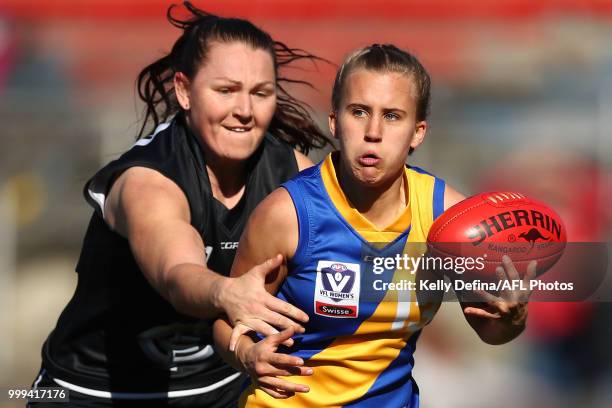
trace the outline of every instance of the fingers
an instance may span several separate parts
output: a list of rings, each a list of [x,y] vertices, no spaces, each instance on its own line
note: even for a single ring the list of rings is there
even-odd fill
[[[299,364],[294,364],[295,360],[291,364],[277,363],[277,356],[288,356],[281,353],[267,352],[263,352],[257,362],[252,367],[252,377],[257,378],[265,376],[308,376],[313,374],[313,368],[303,366],[304,363],[301,359],[297,358]],[[296,357],[289,356],[292,359],[296,359]]]
[[[524,279],[524,286],[531,289],[531,282],[536,278],[537,272],[537,261],[533,260],[528,264],[526,272]],[[529,289],[523,293],[520,300],[526,302],[529,298],[533,290]]]
[[[510,257],[506,255],[503,255],[502,260],[503,269],[505,270],[505,274],[509,280],[520,280],[520,276]]]
[[[236,344],[240,336],[241,335],[246,334],[250,331],[260,334],[267,338],[268,337],[279,333],[279,331],[272,326],[263,321],[256,319],[249,319],[237,324],[232,333],[230,340],[230,347]],[[289,338],[281,342],[285,346],[292,347],[295,341],[291,338]],[[230,348],[231,352],[233,350]]]
[[[488,305],[496,309],[500,316],[506,315],[510,313],[512,309],[513,309],[517,306],[518,302],[501,298],[493,295],[485,291],[481,290],[474,290],[473,292],[480,296],[486,303]]]
[[[499,279],[506,279],[512,282],[517,282],[521,280],[521,290],[505,290],[501,292],[503,298],[511,302],[516,301],[524,302],[527,301],[531,293],[530,286],[531,281],[535,279],[537,272],[537,260],[532,260],[527,266],[526,271],[522,280],[516,268],[508,256],[504,255],[502,258],[502,262],[503,268],[500,267],[496,268],[496,273]]]
[[[280,353],[276,353],[269,358],[269,363],[278,366],[303,366],[305,362],[301,358],[294,356]]]
[[[500,319],[501,317],[502,316],[498,313],[491,313],[485,310],[480,308],[470,307],[466,307],[463,312],[467,315],[477,316],[479,317],[491,319]]]
[[[289,355],[277,353],[274,353],[269,356],[267,361],[268,365],[266,368],[266,372],[261,374],[267,375],[280,376],[292,376],[296,375],[303,376],[308,376],[313,374],[313,368],[303,366],[304,362],[301,358]]]
[[[532,261],[528,264],[527,269],[522,280],[510,257],[505,254],[502,258],[502,266],[496,267],[496,274],[499,280],[504,280],[512,283],[504,290],[500,291],[500,294],[503,299],[510,301],[525,301],[530,297],[531,290],[526,289],[530,287],[530,281],[534,279],[536,274],[536,261]],[[520,289],[509,289],[509,287],[514,288],[514,283],[521,283]]]
[[[509,282],[508,279],[506,272],[502,266],[497,266],[499,267],[496,267],[495,271],[498,281],[506,283],[507,282]],[[499,291],[500,296],[505,299],[511,297],[511,291],[506,288],[506,286],[502,286],[500,290]]]
[[[293,383],[283,379],[275,377],[269,376],[266,376],[258,378],[257,382],[262,385],[282,394],[285,393],[292,393],[299,392],[304,393],[309,392],[309,387],[306,385]]]
[[[291,339],[291,338],[295,333],[294,327],[290,327],[280,332],[267,337],[264,341],[268,343],[271,343],[276,346],[286,341]]]
[[[283,256],[279,254],[274,257],[267,260],[262,263],[257,265],[250,270],[257,274],[264,279],[270,272],[275,270],[282,264],[283,260]]]
[[[524,281],[527,287],[529,287],[529,283],[536,278],[537,270],[537,262],[538,261],[534,260],[528,264],[526,272],[524,279]]]
[[[275,376],[309,376],[313,374],[313,369],[309,367],[303,367],[289,366],[291,367],[277,368],[273,368],[269,370],[269,374]]]
[[[266,337],[279,333],[279,331],[271,325],[264,321],[254,318],[250,318],[252,319],[247,319],[238,323],[250,328],[254,332],[262,334]]]
[[[479,290],[475,289],[474,291],[473,289],[473,293],[479,296],[482,300],[488,304],[492,305],[500,301],[500,298],[490,293],[483,290]]]
[[[287,347],[292,347],[294,343],[294,340],[291,338],[290,338],[280,343],[283,345]]]
[[[260,384],[259,388],[271,396],[276,399],[286,399],[294,395],[294,393],[280,392],[273,388],[268,387],[261,385]]]
[[[295,321],[306,323],[309,319],[309,316],[307,314],[296,307],[282,300],[271,295],[269,295],[265,301],[265,303],[269,309],[282,315],[290,318],[291,319],[285,318],[282,322],[283,326],[278,326],[285,328],[293,325],[302,329],[303,331],[303,327],[299,326]]]
[[[252,330],[251,328],[243,324],[237,324],[233,329],[230,337],[229,350],[233,352],[234,352],[240,336],[246,334]]]
[[[304,314],[300,310],[269,294],[265,291],[262,295],[264,304],[256,304],[251,307],[246,316],[237,318],[233,323],[235,325],[241,323],[249,327],[253,330],[267,336],[279,333],[276,328],[283,329],[291,327],[298,333],[302,333],[305,331],[304,327],[287,317],[274,310],[282,309],[284,312],[290,309],[285,306],[290,306],[293,315]],[[306,321],[308,319],[306,314]]]
[[[304,327],[287,317],[270,309],[266,309],[262,314],[262,319],[268,323],[272,325],[281,329],[285,329],[290,327],[294,328],[295,332],[302,333],[304,332]],[[279,300],[281,299],[274,298],[271,294],[268,301],[272,303],[271,299]]]

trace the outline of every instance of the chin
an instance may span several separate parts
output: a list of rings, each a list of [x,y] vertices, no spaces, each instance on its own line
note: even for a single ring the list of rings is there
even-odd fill
[[[253,141],[244,141],[237,143],[227,143],[224,147],[223,157],[229,160],[233,160],[240,161],[249,159],[253,155],[257,149],[259,145]]]
[[[240,162],[248,160],[252,155],[252,154],[251,150],[243,152],[241,151],[237,151],[233,150],[235,151],[230,151],[225,154],[223,154],[223,158],[227,161],[236,162]]]
[[[362,168],[357,172],[356,177],[359,181],[365,185],[372,187],[379,185],[383,177],[379,169],[373,168]]]

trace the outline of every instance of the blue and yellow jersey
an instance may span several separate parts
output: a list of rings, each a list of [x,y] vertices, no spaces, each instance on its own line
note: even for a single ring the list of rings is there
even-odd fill
[[[418,389],[411,375],[415,345],[421,329],[433,316],[439,304],[418,304],[414,290],[384,290],[384,283],[414,279],[415,273],[394,268],[374,273],[371,262],[374,258],[390,257],[410,251],[410,256],[422,256],[428,231],[434,220],[443,210],[445,182],[415,167],[407,167],[404,174],[408,197],[406,208],[392,224],[381,230],[370,222],[351,205],[339,187],[331,154],[324,161],[283,185],[291,195],[299,222],[299,239],[296,253],[290,261],[288,275],[276,296],[297,306],[310,316],[305,333],[294,336],[295,346],[283,351],[305,359],[305,365],[313,368],[314,375],[286,377],[290,381],[309,385],[309,393],[299,393],[287,400],[276,400],[251,385],[241,395],[240,405],[252,407],[312,407],[316,406],[387,407],[418,407]]]

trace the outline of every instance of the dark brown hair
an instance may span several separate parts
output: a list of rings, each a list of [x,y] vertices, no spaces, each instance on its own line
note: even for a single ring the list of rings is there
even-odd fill
[[[319,129],[307,109],[307,105],[291,96],[283,87],[282,83],[295,83],[313,87],[309,82],[279,77],[279,68],[298,60],[326,61],[303,50],[291,48],[280,42],[273,40],[270,35],[244,19],[219,17],[199,9],[186,0],[183,4],[190,14],[189,18],[181,19],[172,14],[178,5],[171,5],[167,12],[167,20],[174,26],[184,31],[175,43],[170,53],[144,68],[138,76],[137,85],[139,98],[147,104],[145,114],[138,138],[149,133],[146,129],[148,122],[152,121],[153,128],[181,110],[176,98],[173,82],[175,72],[182,72],[189,78],[193,78],[201,64],[205,62],[211,41],[228,42],[241,42],[255,49],[267,50],[273,58],[276,73],[277,97],[277,107],[268,129],[271,134],[286,141],[306,153],[312,148],[320,148],[332,143],[329,137]]]

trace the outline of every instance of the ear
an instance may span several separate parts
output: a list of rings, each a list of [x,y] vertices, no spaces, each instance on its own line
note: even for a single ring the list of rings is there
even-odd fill
[[[190,97],[189,86],[190,82],[188,78],[184,73],[180,72],[176,72],[173,79],[175,91],[178,103],[184,110],[190,110]]]
[[[336,134],[336,123],[337,117],[335,112],[333,111],[332,110],[329,114],[328,119],[329,128],[331,133],[334,138],[338,138]]]
[[[427,122],[425,121],[419,121],[421,122],[417,122],[415,128],[415,132],[411,142],[409,146],[415,149],[423,142],[426,135],[427,129]]]

